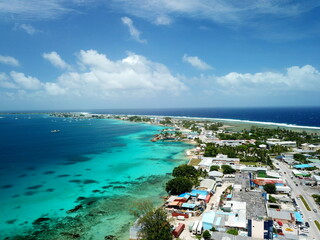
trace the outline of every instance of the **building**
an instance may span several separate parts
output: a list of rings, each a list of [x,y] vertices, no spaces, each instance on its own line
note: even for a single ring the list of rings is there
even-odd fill
[[[273,146],[280,145],[285,147],[289,147],[293,148],[297,146],[296,141],[280,141],[277,139],[268,139],[266,142],[269,148]]]
[[[283,223],[284,224],[291,224],[295,222],[295,216],[293,211],[286,211],[277,209],[273,209],[269,208],[267,211],[268,213],[268,217],[275,221],[279,221]]]
[[[248,237],[251,237],[259,239],[273,239],[273,222],[272,220],[264,221],[260,221],[256,220],[248,219],[248,227],[247,225],[248,231]]]
[[[228,156],[226,155],[219,154],[215,157],[202,157],[202,161],[198,164],[198,166],[204,168],[208,168],[213,165],[235,165],[240,163],[240,159],[238,158],[228,158]]]

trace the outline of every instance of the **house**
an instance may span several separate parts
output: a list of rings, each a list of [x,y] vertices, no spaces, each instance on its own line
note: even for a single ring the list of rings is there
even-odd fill
[[[286,211],[277,209],[273,209],[269,208],[267,212],[268,212],[268,217],[275,221],[279,221],[283,223],[283,224],[287,224],[295,222],[295,219],[294,212],[290,211]]]

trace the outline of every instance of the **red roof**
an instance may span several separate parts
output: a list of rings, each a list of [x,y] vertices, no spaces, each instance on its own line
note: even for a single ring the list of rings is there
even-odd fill
[[[278,180],[264,179],[253,179],[252,181],[256,184],[260,186],[262,186],[266,184],[272,184],[279,183],[283,183],[283,181],[282,180]]]

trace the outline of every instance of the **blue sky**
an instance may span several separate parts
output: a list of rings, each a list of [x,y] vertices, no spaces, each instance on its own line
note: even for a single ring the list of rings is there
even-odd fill
[[[106,109],[113,108],[213,107],[303,106],[320,106],[320,2],[315,0],[302,1],[288,0],[277,1],[257,0],[187,0],[112,0],[108,1],[98,0],[0,0],[0,110]]]

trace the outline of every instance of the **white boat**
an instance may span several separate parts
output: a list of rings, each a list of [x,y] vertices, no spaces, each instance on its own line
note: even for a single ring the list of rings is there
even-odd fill
[[[51,130],[51,133],[56,133],[60,132],[60,130]]]

